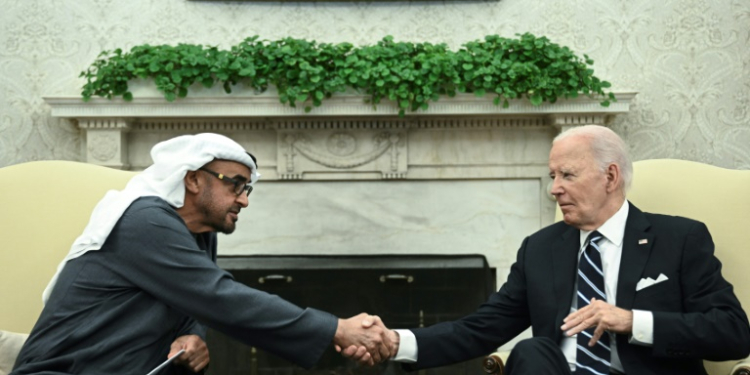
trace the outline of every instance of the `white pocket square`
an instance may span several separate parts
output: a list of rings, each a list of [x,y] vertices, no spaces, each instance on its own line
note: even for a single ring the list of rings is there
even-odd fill
[[[656,280],[653,279],[649,277],[641,279],[637,284],[636,287],[636,291],[639,291],[646,288],[654,285],[668,280],[668,277],[662,273],[658,276]]]

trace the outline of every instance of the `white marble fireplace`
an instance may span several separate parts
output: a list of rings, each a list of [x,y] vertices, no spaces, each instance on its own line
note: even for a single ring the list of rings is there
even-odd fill
[[[363,102],[363,96],[344,96],[331,98],[309,113],[279,104],[275,95],[236,94],[224,95],[208,90],[168,104],[159,94],[138,93],[132,102],[96,98],[85,104],[77,97],[45,97],[53,116],[73,120],[82,131],[82,158],[86,162],[118,168],[140,170],[151,164],[149,150],[153,144],[180,134],[215,132],[232,137],[257,157],[262,176],[240,218],[236,232],[220,239],[220,255],[271,255],[322,254],[347,255],[400,254],[483,254],[497,271],[498,283],[504,281],[522,238],[553,221],[554,203],[548,194],[547,158],[552,138],[564,128],[588,123],[607,124],[618,114],[627,112],[634,93],[618,93],[618,100],[606,109],[593,99],[581,98],[536,107],[519,100],[506,109],[492,105],[491,99],[464,95],[431,104],[430,109],[399,117],[393,104],[380,104],[376,110]]]

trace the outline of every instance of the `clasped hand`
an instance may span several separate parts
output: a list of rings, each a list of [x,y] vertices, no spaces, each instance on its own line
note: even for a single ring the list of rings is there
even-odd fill
[[[393,331],[387,329],[380,318],[377,316],[362,313],[348,319],[339,319],[339,323],[334,339],[334,343],[337,351],[341,353],[345,357],[354,360],[361,364],[372,366],[376,364],[387,360],[396,355],[398,348],[398,335]]]
[[[603,301],[592,298],[590,304],[570,314],[563,321],[564,323],[561,328],[567,336],[573,336],[593,326],[597,327],[588,344],[592,348],[606,331],[623,334],[628,334],[632,333],[633,315],[632,311],[622,309]]]

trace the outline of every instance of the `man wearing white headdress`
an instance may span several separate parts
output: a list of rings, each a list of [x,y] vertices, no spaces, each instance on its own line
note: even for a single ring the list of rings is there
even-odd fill
[[[208,364],[209,356],[205,343],[205,324],[246,344],[262,348],[305,367],[312,366],[332,342],[341,347],[357,346],[373,363],[389,357],[393,346],[380,325],[370,330],[360,328],[362,319],[380,320],[363,314],[344,320],[312,308],[302,309],[278,297],[253,289],[234,281],[231,275],[216,266],[216,232],[231,233],[242,209],[248,206],[248,197],[259,176],[255,159],[238,144],[227,137],[215,134],[200,134],[179,137],[156,144],[151,153],[154,164],[132,179],[123,191],[111,191],[98,203],[85,230],[76,240],[44,293],[45,306],[18,358],[12,374],[145,374],[181,350],[186,350],[173,362],[192,372],[199,372]],[[161,374],[178,373],[179,367],[170,367]]]

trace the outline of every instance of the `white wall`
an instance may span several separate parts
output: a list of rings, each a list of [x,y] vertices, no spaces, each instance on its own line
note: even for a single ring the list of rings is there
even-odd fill
[[[491,33],[509,36],[528,31],[592,56],[597,76],[612,81],[615,92],[631,89],[639,92],[630,114],[619,118],[612,127],[628,141],[635,159],[668,157],[695,160],[730,168],[750,169],[750,12],[748,0],[669,0],[658,2],[647,0],[616,1],[612,0],[389,1],[304,2],[159,0],[0,0],[0,166],[41,159],[80,159],[80,137],[74,125],[50,117],[42,96],[77,94],[83,82],[78,76],[103,49],[125,48],[144,43],[158,44],[184,42],[228,46],[256,33],[267,40],[289,36],[327,42],[373,43],[389,34],[402,41],[446,42],[453,48]]]

